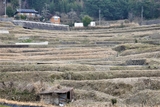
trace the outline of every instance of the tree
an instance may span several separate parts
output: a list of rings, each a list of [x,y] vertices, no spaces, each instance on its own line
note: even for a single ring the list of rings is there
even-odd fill
[[[132,0],[129,0],[129,8],[128,6],[129,10],[128,9],[129,13],[131,13],[133,16],[140,17],[143,15],[144,18],[147,19],[158,18],[159,16],[158,7],[160,7],[160,5],[156,2],[153,0],[134,0],[136,1]]]
[[[49,4],[50,2],[49,1],[51,0],[28,0],[29,9],[30,8],[32,8],[40,12],[44,9],[42,8],[46,8],[46,5],[44,4]]]
[[[19,1],[17,0],[12,0],[10,1],[14,9],[16,9],[19,5]]]
[[[90,16],[86,15],[85,15],[82,20],[83,23],[86,28],[90,23],[92,19]]]
[[[52,13],[50,14],[55,15],[55,13],[61,13],[68,14],[71,10],[72,9],[77,13],[75,14],[79,15],[78,17],[83,14],[88,15],[98,20],[99,16],[99,10],[101,10],[101,13],[100,15],[103,19],[110,20],[128,19],[128,15],[131,20],[133,20],[135,16],[136,17],[141,17],[143,12],[143,15],[144,19],[151,19],[160,17],[160,1],[158,0],[83,0],[83,7],[80,1],[78,0],[22,0],[22,4],[25,4],[27,8],[33,9],[37,10],[40,14],[44,13],[44,8],[47,8],[48,11],[49,9],[48,13]],[[8,0],[9,3],[10,1],[13,10],[14,10],[19,7],[19,0]]]
[[[124,19],[128,17],[128,0],[86,0],[85,3],[85,7],[86,13],[93,17],[98,18],[99,14],[99,8],[101,11],[101,17],[102,15],[105,19],[110,20]]]
[[[8,17],[13,17],[14,13],[14,12],[11,6],[8,6],[6,10],[6,15],[7,13]]]
[[[115,99],[111,99],[112,106],[113,104],[114,106],[117,102],[117,99],[113,98]]]

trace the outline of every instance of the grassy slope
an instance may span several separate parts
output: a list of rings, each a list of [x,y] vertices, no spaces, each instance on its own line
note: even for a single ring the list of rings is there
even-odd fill
[[[158,26],[144,26],[146,27],[118,28],[104,29],[88,31],[71,31],[67,32],[59,31],[33,30],[28,30],[18,27],[10,28],[10,34],[6,35],[0,33],[1,44],[13,44],[16,42],[23,42],[23,40],[17,38],[30,38],[33,42],[42,41],[49,41],[49,46],[31,46],[28,48],[0,48],[0,81],[6,85],[0,84],[0,88],[1,92],[5,93],[3,89],[8,89],[8,82],[13,81],[13,88],[17,92],[21,90],[21,87],[29,91],[31,89],[26,86],[30,86],[34,89],[36,89],[35,85],[37,81],[41,81],[47,84],[55,85],[70,86],[75,88],[76,101],[70,104],[70,106],[85,106],[90,105],[99,106],[110,105],[110,100],[115,97],[118,101],[118,105],[130,105],[135,104],[139,105],[148,100],[143,98],[148,92],[148,96],[153,96],[156,92],[158,97],[153,97],[146,104],[151,106],[160,103],[158,91],[160,89],[159,82],[159,67],[160,69],[159,62],[159,48],[160,48],[158,44],[153,42],[159,40],[158,36],[160,27]],[[138,65],[128,65],[126,61],[134,60],[136,59],[141,60],[145,60],[145,64],[141,65],[137,62]],[[21,96],[20,94],[16,94],[13,90],[9,95],[1,94],[1,97],[8,96],[5,98],[9,99],[13,96]],[[30,101],[28,96],[26,96],[19,99],[17,99],[22,101],[25,98]],[[27,85],[25,86],[21,84],[25,83]],[[47,85],[43,87],[47,89]],[[25,95],[21,92],[22,96]]]

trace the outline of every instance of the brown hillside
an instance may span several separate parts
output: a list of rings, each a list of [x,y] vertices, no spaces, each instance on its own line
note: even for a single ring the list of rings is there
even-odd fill
[[[117,28],[108,28],[89,30],[58,31],[51,31],[34,29],[30,30],[14,26],[10,27],[8,26],[4,26],[4,23],[0,23],[1,28],[2,27],[8,28],[10,34],[0,34],[0,45],[13,45],[17,42],[38,42],[49,41],[49,46],[31,46],[23,48],[10,47],[4,48],[0,48],[0,98],[4,98],[8,100],[24,101],[31,102],[39,101],[37,98],[37,93],[52,86],[66,86],[74,88],[75,96],[75,100],[67,105],[69,107],[100,107],[111,106],[111,100],[116,99],[117,101],[115,107],[126,107],[152,106],[158,107],[160,104],[160,96],[159,92],[160,88],[160,80],[159,82],[160,74],[160,44],[159,39],[160,29],[159,25]]]

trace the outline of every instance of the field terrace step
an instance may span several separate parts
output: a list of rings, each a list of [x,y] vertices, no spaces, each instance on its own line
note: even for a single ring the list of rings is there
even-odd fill
[[[56,78],[58,79],[73,80],[96,80],[105,79],[120,78],[138,77],[159,77],[160,75],[159,70],[114,70],[110,71],[108,70],[106,71],[87,71],[76,72],[72,71],[63,73],[59,75],[60,74],[54,74],[50,77],[54,79]]]
[[[121,71],[117,70],[115,71],[89,71],[73,72],[69,71],[64,72],[50,71],[33,71],[9,72],[0,72],[0,75],[1,81],[10,81],[12,79],[13,81],[17,81],[21,80],[22,82],[25,81],[30,81],[35,80],[33,81],[38,81],[42,79],[45,83],[45,81],[50,81],[52,82],[56,80],[61,81],[59,80],[65,81],[63,80],[74,81],[97,81],[102,80],[100,81],[111,79],[122,79],[122,80],[126,78],[159,78],[160,75],[159,70],[129,70]]]
[[[0,56],[2,61],[3,59],[10,60],[8,59],[13,60],[13,59],[22,61],[27,60],[29,61],[34,60],[48,61],[62,59],[60,60],[65,60],[82,59],[90,59],[105,58],[111,56],[115,54],[115,51],[110,50],[112,49],[100,48],[98,47],[94,49],[84,48],[81,47],[81,49],[75,48],[62,49],[53,49],[53,48],[50,50],[45,49],[44,52],[35,52],[32,48],[31,50],[25,49],[2,49],[3,53],[2,52]],[[36,49],[39,50],[44,50],[42,49]],[[26,51],[30,51],[31,52],[26,52]],[[20,57],[17,57],[18,56]]]
[[[133,95],[138,92],[141,91],[142,91],[142,89],[159,90],[160,88],[159,80],[160,78],[158,77],[136,77],[134,78],[118,78],[103,80],[86,80],[80,81],[66,80],[60,81],[62,85],[70,87],[75,87],[75,89],[88,90],[93,90],[106,93],[107,94],[115,96],[121,96],[121,98],[124,98],[129,97],[128,94]]]
[[[124,59],[124,60],[129,59],[140,59],[144,58],[142,59],[148,58],[146,59],[153,58],[159,58],[160,56],[159,55],[159,51],[155,51],[157,52],[149,52],[137,54],[132,54],[124,56],[119,56],[115,59],[119,60]]]

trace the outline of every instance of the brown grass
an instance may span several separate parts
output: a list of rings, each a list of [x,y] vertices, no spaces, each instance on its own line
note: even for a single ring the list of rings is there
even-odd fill
[[[56,107],[52,105],[46,105],[42,103],[37,102],[39,103],[34,102],[36,103],[32,102],[21,102],[8,100],[4,99],[0,99],[0,103],[14,104],[22,106],[25,105],[32,106],[36,106],[49,107]]]
[[[140,96],[144,96],[146,94],[142,92],[150,88],[148,95],[154,99],[149,101],[152,102],[156,101],[160,102],[158,98],[151,96],[155,92],[157,93],[160,88],[159,81],[160,74],[159,71],[160,64],[159,59],[160,56],[159,51],[160,50],[159,45],[152,45],[152,43],[157,42],[159,38],[158,37],[160,27],[159,25],[152,26],[136,26],[132,27],[99,29],[92,30],[70,31],[52,31],[33,29],[35,30],[24,29],[20,27],[15,27],[15,26],[11,29],[9,29],[10,33],[9,35],[1,35],[1,44],[14,44],[17,42],[23,42],[17,38],[28,37],[35,42],[44,41],[48,41],[49,45],[44,47],[42,46],[31,46],[28,48],[0,48],[0,82],[7,82],[14,81],[20,85],[24,83],[33,83],[37,81],[43,81],[47,85],[59,84],[63,86],[69,86],[74,87],[75,91],[76,100],[66,106],[71,107],[102,107],[107,106],[112,107],[111,102],[110,103],[111,98],[116,98],[119,102],[113,107],[137,106],[141,106],[141,102],[136,103],[137,100],[140,101]],[[134,60],[135,59],[143,59],[146,61],[146,65],[137,65],[127,66],[126,61]],[[9,24],[4,24],[0,23],[4,27],[8,27]],[[126,103],[129,99],[131,103]],[[136,39],[138,43],[134,43]],[[138,99],[134,100],[134,97]]]

